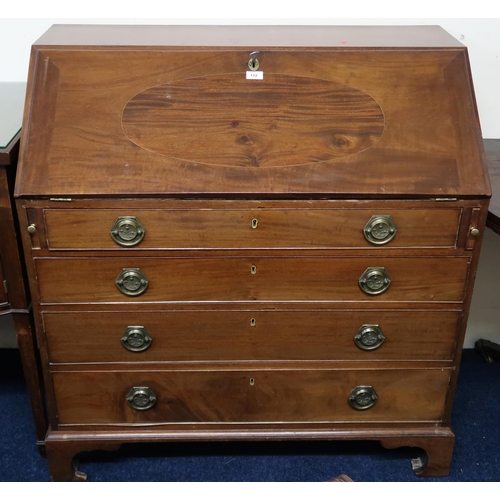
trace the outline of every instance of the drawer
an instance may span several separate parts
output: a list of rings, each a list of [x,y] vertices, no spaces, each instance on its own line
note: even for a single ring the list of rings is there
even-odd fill
[[[451,370],[439,369],[369,370],[344,370],[216,371],[140,371],[105,372],[93,371],[52,373],[60,424],[137,424],[223,422],[233,423],[288,422],[406,422],[439,421],[442,416]],[[353,409],[347,399],[359,387],[372,387],[378,399],[374,406],[365,410]],[[154,406],[148,409],[133,409],[127,401],[128,397],[135,404],[150,404],[156,398]]]
[[[76,312],[44,313],[43,318],[51,363],[199,361],[262,360],[350,360],[373,361],[408,360],[452,360],[455,346],[455,334],[460,315],[459,311],[390,311],[376,310],[344,311],[293,311],[188,311],[161,312]]]
[[[35,258],[41,303],[73,303],[195,301],[207,302],[220,301],[373,301],[462,301],[469,261],[468,257],[409,258],[391,257],[387,258],[321,257],[220,257],[216,258]],[[387,290],[377,295],[369,295],[361,290],[359,280],[366,276],[366,269],[386,269],[391,282]],[[136,293],[148,286],[142,294],[134,296],[125,295],[117,287],[116,281],[130,280],[131,293]]]
[[[358,209],[266,209],[258,208],[242,210],[222,209],[129,210],[44,209],[48,246],[51,250],[97,250],[126,248],[155,249],[315,248],[418,247],[455,247],[461,210],[457,208],[449,209]],[[397,230],[392,240],[384,244],[390,229],[386,220],[376,220],[371,217],[389,214]],[[375,245],[365,238],[363,231],[366,225],[369,230],[374,223]],[[117,230],[116,241],[111,237],[111,230]]]

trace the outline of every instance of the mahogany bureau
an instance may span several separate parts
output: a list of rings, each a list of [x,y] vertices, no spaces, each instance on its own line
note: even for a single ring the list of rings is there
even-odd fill
[[[125,442],[208,440],[319,439],[379,440],[386,448],[409,446],[425,450],[412,464],[419,475],[447,475],[454,443],[450,414],[490,191],[466,48],[438,27],[156,26],[62,26],[53,26],[32,48],[16,194],[44,372],[50,424],[45,444],[53,480],[84,479],[85,474],[73,470],[72,457],[84,450],[115,449]]]

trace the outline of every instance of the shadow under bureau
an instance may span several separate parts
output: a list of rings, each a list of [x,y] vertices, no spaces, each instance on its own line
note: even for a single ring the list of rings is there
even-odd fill
[[[385,447],[413,446],[426,452],[412,463],[417,475],[447,475],[454,443],[450,414],[490,191],[466,48],[438,27],[53,26],[33,47],[16,194],[44,372],[50,424],[45,443],[53,480],[83,479],[86,474],[73,470],[72,458],[81,451],[116,448],[126,442],[208,440],[329,439],[379,440]]]

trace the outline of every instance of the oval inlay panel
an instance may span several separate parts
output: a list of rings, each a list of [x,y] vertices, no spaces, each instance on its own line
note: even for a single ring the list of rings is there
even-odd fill
[[[354,154],[370,148],[381,138],[385,124],[383,111],[374,99],[362,91],[325,80],[279,74],[265,74],[262,81],[246,80],[244,74],[236,73],[179,80],[145,90],[132,98],[125,106],[122,117],[123,129],[130,141],[151,152],[185,161],[224,166],[255,167],[288,166],[327,161]]]

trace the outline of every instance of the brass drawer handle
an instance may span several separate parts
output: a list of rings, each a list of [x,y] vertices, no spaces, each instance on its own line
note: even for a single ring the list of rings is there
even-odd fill
[[[366,240],[371,243],[377,245],[384,245],[391,241],[396,236],[397,229],[391,217],[387,215],[375,215],[377,216],[372,216],[364,228],[363,233]]]
[[[367,268],[359,279],[359,285],[362,291],[370,295],[377,295],[382,293],[386,291],[389,287],[391,283],[390,277],[385,268],[381,267],[375,267],[371,268]]]
[[[139,220],[134,216],[125,216],[117,218],[110,232],[112,239],[121,246],[128,247],[134,246],[140,243],[143,239],[145,235],[145,230]]]
[[[363,350],[368,351],[374,350],[378,348],[382,345],[385,340],[385,337],[382,331],[378,325],[364,324],[366,325],[362,325],[354,336],[354,341],[357,347]]]
[[[116,281],[117,288],[124,294],[128,296],[138,296],[145,292],[148,287],[149,282],[143,272],[138,268],[123,268]]]
[[[378,400],[378,396],[376,392],[373,387],[369,386],[358,386],[353,390],[349,396],[348,401],[351,407],[357,410],[366,410],[374,406]]]
[[[145,327],[141,326],[128,326],[123,334],[121,338],[121,342],[124,347],[128,350],[132,352],[141,352],[146,350],[150,347],[152,342],[152,338],[149,334]]]
[[[128,404],[135,410],[147,410],[151,408],[155,405],[157,398],[153,391],[148,387],[133,387],[129,392],[126,399]]]

